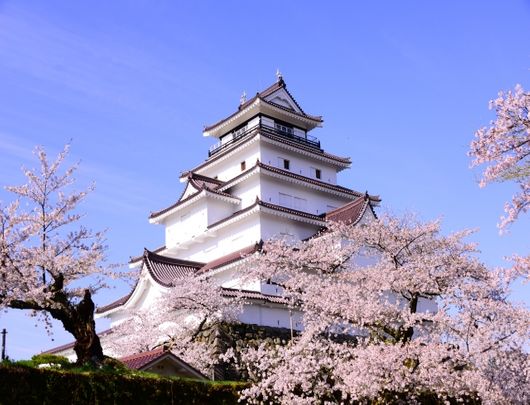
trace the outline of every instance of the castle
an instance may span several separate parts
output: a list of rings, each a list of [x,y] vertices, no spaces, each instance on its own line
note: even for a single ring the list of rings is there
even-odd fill
[[[327,220],[340,220],[354,225],[374,217],[374,207],[380,203],[379,198],[337,184],[337,174],[351,166],[351,160],[324,151],[319,140],[309,133],[323,124],[323,117],[307,114],[288,90],[282,76],[278,73],[276,82],[247,101],[243,95],[235,113],[204,129],[204,136],[216,138],[217,143],[211,146],[206,160],[181,174],[180,180],[185,184],[180,198],[171,205],[150,214],[149,222],[165,228],[165,245],[157,249],[144,251],[142,255],[132,259],[129,265],[140,268],[139,279],[132,292],[110,304],[97,309],[97,316],[109,318],[112,326],[139,310],[147,308],[176,277],[190,271],[200,276],[213,277],[222,285],[227,296],[236,292],[236,270],[244,266],[249,254],[258,250],[261,242],[273,237],[285,237],[303,240],[313,236],[325,226]],[[274,285],[257,280],[241,292],[249,301],[240,317],[242,323],[264,326],[296,329],[300,327],[299,323],[286,308]]]

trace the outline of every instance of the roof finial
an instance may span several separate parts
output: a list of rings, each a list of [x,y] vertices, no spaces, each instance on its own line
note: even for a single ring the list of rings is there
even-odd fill
[[[277,81],[280,82],[283,80],[283,76],[278,67],[276,73]]]
[[[246,98],[247,96],[246,91],[243,91],[243,92],[240,97],[240,105],[242,105],[246,102]]]

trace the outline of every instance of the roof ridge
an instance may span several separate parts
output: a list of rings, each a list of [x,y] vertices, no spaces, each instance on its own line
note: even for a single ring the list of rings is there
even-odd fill
[[[336,191],[340,191],[348,193],[353,194],[359,197],[362,196],[362,193],[352,189],[338,185],[324,182],[324,181],[316,179],[289,171],[269,165],[264,163],[258,162],[257,165],[262,168],[285,175],[289,177],[297,178],[322,187],[336,189]]]
[[[322,217],[318,215],[295,209],[267,202],[257,199],[257,200],[255,204],[262,206],[266,208],[272,209],[284,212],[290,213],[304,217],[316,219],[314,220],[322,220]]]
[[[199,262],[165,256],[150,251],[146,248],[144,248],[144,258],[151,261],[155,261],[166,264],[171,264],[192,267],[199,267],[204,265],[204,262]]]
[[[238,111],[240,111],[245,108],[253,102],[258,98],[266,97],[267,96],[271,94],[275,91],[286,87],[285,81],[281,80],[282,81],[277,81],[272,84],[265,89],[261,91],[256,92],[256,95],[251,98],[244,103],[240,104],[238,107]]]
[[[360,198],[326,213],[325,212],[324,218],[329,221],[335,221],[342,222],[346,223],[350,225],[355,225],[361,220],[365,213],[367,208],[370,207],[372,213],[376,216],[371,203],[368,193],[366,193],[364,197]],[[349,210],[357,210],[358,211],[353,211],[353,213],[348,213]],[[346,217],[342,217],[340,216],[346,212]]]
[[[343,205],[327,212],[326,215],[342,212],[354,206],[359,204],[359,202],[362,202],[367,201],[363,198],[360,197]]]
[[[263,127],[259,127],[239,139],[227,149],[220,151],[192,169],[193,171],[202,169],[203,168],[223,157],[227,153],[231,152],[236,148],[246,143],[255,137],[259,135],[288,145],[322,157],[326,159],[334,160],[344,164],[350,165],[352,160],[348,157],[342,157],[323,151],[323,150],[307,146],[300,143],[296,143],[286,138],[276,135],[276,136],[270,131]],[[181,173],[180,179],[185,178],[191,171],[185,171]]]
[[[269,104],[280,108],[284,110],[295,114],[311,120],[322,122],[322,116],[316,116],[305,113],[293,96],[287,89],[285,81],[281,78],[264,90],[256,92],[255,96],[239,105],[236,111],[223,119],[211,125],[205,125],[203,130],[208,131],[227,121],[229,119],[242,111],[254,103],[258,99]],[[272,103],[264,99],[266,97],[278,90],[282,89],[282,87],[293,101],[300,111],[300,112],[286,108],[275,103]]]
[[[155,354],[167,352],[163,346],[161,346],[154,349],[146,351],[135,353],[127,356],[119,357],[120,361],[135,359],[136,359],[148,356]]]
[[[339,161],[347,164],[351,164],[351,159],[348,157],[342,157],[326,152],[321,149],[317,149],[313,147],[304,145],[300,143],[297,143],[274,133],[273,131],[267,129],[267,128],[262,127],[258,129],[258,133],[269,138],[288,144],[297,148],[305,150],[309,152],[314,153],[330,159]],[[264,130],[266,133],[261,132]]]
[[[323,221],[322,217],[318,215],[309,213],[304,211],[298,210],[267,202],[260,200],[258,196],[256,196],[256,201],[252,204],[240,210],[235,212],[228,216],[208,226],[208,230],[209,229],[213,228],[220,224],[247,212],[251,210],[257,206],[262,206],[266,208],[282,212],[288,213],[315,220]]]
[[[210,229],[216,226],[221,223],[225,222],[231,218],[238,216],[254,208],[259,203],[256,201],[251,205],[235,212],[228,216],[209,225],[208,226],[207,228]]]
[[[211,188],[203,184],[196,192],[191,194],[187,197],[185,199],[179,200],[167,207],[158,211],[151,212],[148,219],[152,219],[162,215],[184,203],[189,201],[198,196],[203,192],[208,192],[237,200],[242,200],[240,198],[216,189]]]
[[[245,255],[254,253],[262,249],[263,242],[261,241],[219,257],[205,264],[202,268],[198,270],[197,275],[203,274],[207,272],[232,263],[245,258],[244,254]]]
[[[296,111],[276,103],[263,99],[265,98],[259,97],[260,100],[270,105],[272,105],[276,107],[286,111],[306,118],[313,119],[313,120],[323,122],[323,120],[322,116],[311,115],[303,112],[303,111],[300,113]],[[296,102],[295,103],[298,105]]]
[[[193,171],[190,171],[187,177],[191,179],[197,178],[200,180],[206,180],[211,183],[216,183],[220,185],[222,185],[224,182],[218,179],[207,176],[197,173]]]

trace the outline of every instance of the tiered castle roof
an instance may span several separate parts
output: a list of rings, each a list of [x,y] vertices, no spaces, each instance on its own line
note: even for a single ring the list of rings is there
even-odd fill
[[[221,180],[203,174],[212,172],[209,167],[241,151],[258,140],[326,164],[338,172],[350,166],[352,160],[325,152],[320,146],[320,142],[306,132],[322,124],[322,116],[307,115],[288,90],[285,82],[281,76],[278,81],[248,100],[243,100],[235,112],[214,124],[204,127],[204,135],[222,138],[222,142],[211,150],[206,161],[192,169],[181,174],[181,180],[186,182],[186,186],[177,201],[165,208],[151,213],[149,219],[151,223],[163,223],[169,217],[203,199],[217,199],[233,205],[234,209],[223,217],[205,225],[203,233],[213,237],[218,229],[229,226],[256,213],[263,213],[308,224],[315,227],[317,233],[326,227],[328,221],[338,221],[353,225],[359,223],[368,211],[375,217],[374,207],[380,203],[380,197],[300,174],[256,160],[255,164],[230,178]],[[132,259],[130,264],[142,267],[152,280],[161,287],[170,288],[173,279],[191,274],[201,277],[207,277],[242,263],[247,257],[261,250],[261,241],[206,262],[197,262],[167,256],[176,252],[164,246],[154,251],[145,250],[142,256]],[[236,193],[237,185],[256,175],[271,177],[286,183],[306,188],[342,201],[349,201],[345,205],[316,214],[262,200],[257,196],[253,203],[247,201],[241,209],[241,197]],[[306,131],[303,137],[293,133],[281,132],[253,118],[263,115],[291,123]],[[279,303],[281,298],[254,291],[237,291],[238,295],[244,293],[248,299]],[[98,309],[97,313],[105,313],[127,304],[133,292],[108,305]],[[225,289],[223,293],[228,296],[236,294],[235,290]],[[255,124],[248,128],[250,122]],[[230,133],[231,138],[225,138]]]

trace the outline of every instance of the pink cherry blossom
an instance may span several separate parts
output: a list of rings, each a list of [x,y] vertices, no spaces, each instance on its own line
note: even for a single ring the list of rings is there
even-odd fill
[[[517,219],[520,213],[528,212],[530,205],[530,93],[525,92],[521,86],[517,85],[514,91],[500,92],[497,99],[490,101],[490,108],[495,109],[496,119],[490,123],[490,127],[484,127],[475,132],[475,138],[471,145],[469,155],[474,158],[471,167],[486,165],[480,184],[481,188],[491,182],[504,181],[513,181],[519,186],[519,192],[513,196],[511,202],[507,202],[504,207],[506,216],[502,217],[499,226],[502,230]]]
[[[78,192],[70,191],[76,166],[71,167],[60,173],[60,167],[67,155],[69,148],[68,144],[55,160],[50,163],[43,149],[37,147],[35,152],[40,162],[40,169],[23,171],[28,181],[24,185],[5,187],[19,198],[7,206],[0,206],[0,307],[29,310],[40,314],[48,329],[50,317],[60,320],[67,331],[74,335],[76,342],[74,349],[81,363],[102,360],[103,355],[93,320],[94,305],[90,295],[106,285],[105,280],[116,275],[111,269],[101,265],[105,255],[104,235],[99,232],[93,232],[78,224],[82,215],[75,210],[91,190]]]
[[[284,296],[303,313],[304,330],[286,346],[273,347],[266,345],[226,354],[246,370],[253,383],[243,394],[249,403],[293,403],[297,404],[332,403],[372,400],[394,393],[410,403],[421,400],[421,396],[428,392],[442,400],[449,398],[457,399],[478,398],[485,404],[526,403],[530,401],[530,365],[527,351],[530,333],[530,312],[506,300],[511,284],[527,269],[490,271],[476,259],[474,245],[466,241],[469,230],[443,237],[438,222],[422,223],[410,218],[383,217],[368,224],[353,227],[342,224],[330,224],[328,230],[317,237],[298,243],[275,240],[264,245],[264,253],[248,267],[255,269],[250,277],[270,279],[282,286]]]

